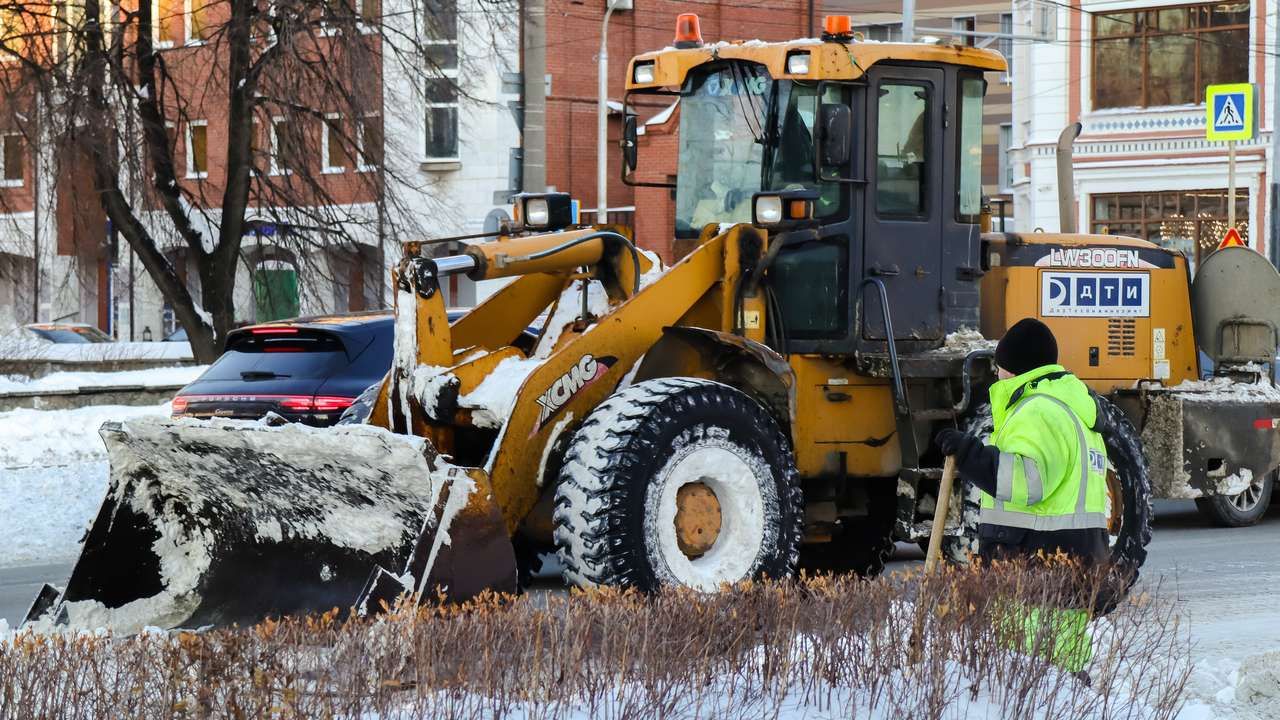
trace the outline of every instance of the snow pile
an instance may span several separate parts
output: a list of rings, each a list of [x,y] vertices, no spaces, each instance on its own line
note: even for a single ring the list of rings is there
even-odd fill
[[[1238,382],[1226,377],[1215,377],[1203,380],[1188,380],[1170,389],[1180,393],[1186,393],[1182,397],[1183,401],[1204,402],[1237,402],[1241,403],[1258,402],[1280,402],[1280,389],[1265,379],[1256,383]]]
[[[171,413],[169,403],[150,406],[92,406],[68,410],[41,410],[19,409],[0,413],[0,469],[34,465],[49,466],[106,459],[106,449],[97,432],[104,422],[149,416],[167,416]]]
[[[492,428],[496,429],[503,425],[512,413],[519,390],[529,375],[542,364],[543,359],[537,357],[525,358],[512,356],[500,361],[472,391],[459,397],[459,407],[472,410],[472,422],[477,427]]]
[[[0,376],[0,393],[30,393],[75,390],[89,388],[105,388],[125,386],[162,387],[183,386],[193,381],[209,367],[203,366],[181,366],[114,372],[59,372],[35,379]]]
[[[7,337],[0,339],[0,359],[13,360],[36,360],[70,362],[96,362],[130,360],[192,360],[194,355],[188,342],[115,342],[93,343],[53,343],[35,342],[20,338]]]
[[[1179,720],[1196,720],[1212,718],[1235,718],[1249,720],[1280,717],[1280,650],[1246,656],[1241,660],[1227,659],[1203,660],[1194,667],[1187,686],[1190,701],[1179,715]]]
[[[947,335],[944,341],[944,348],[951,352],[959,352],[968,353],[976,350],[993,349],[998,341],[985,338],[980,331],[972,328],[963,327],[958,330]]]

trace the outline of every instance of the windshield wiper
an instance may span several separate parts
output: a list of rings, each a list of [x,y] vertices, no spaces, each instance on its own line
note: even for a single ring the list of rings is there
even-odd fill
[[[241,371],[240,375],[242,379],[247,381],[258,380],[265,380],[291,377],[291,375],[285,374],[279,374],[271,371],[250,370],[246,371]]]

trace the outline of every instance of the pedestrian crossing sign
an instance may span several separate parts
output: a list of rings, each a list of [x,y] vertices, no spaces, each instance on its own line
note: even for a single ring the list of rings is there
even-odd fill
[[[1246,83],[1211,85],[1206,88],[1206,138],[1211,141],[1236,141],[1253,139],[1256,130],[1254,107],[1255,98],[1254,85]]]

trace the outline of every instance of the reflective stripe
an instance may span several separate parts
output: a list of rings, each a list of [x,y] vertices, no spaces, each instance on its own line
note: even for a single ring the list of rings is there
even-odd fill
[[[995,496],[997,500],[1006,501],[1012,499],[1013,483],[1013,472],[1015,455],[1011,453],[1000,452],[999,457],[997,475],[997,486]]]
[[[1044,484],[1034,459],[1029,457],[1023,457],[1022,461],[1027,487],[1027,496],[1026,505],[1033,505],[1043,500],[1044,496]]]
[[[1107,516],[1103,513],[1086,513],[1086,506],[1089,478],[1089,450],[1083,424],[1068,404],[1057,398],[1046,394],[1034,394],[1025,398],[1014,407],[1005,421],[1006,425],[1019,410],[1035,398],[1042,398],[1054,402],[1065,411],[1076,427],[1080,452],[1081,477],[1075,512],[1070,515],[1044,516],[1008,510],[1006,502],[999,502],[1003,507],[982,508],[980,512],[980,523],[995,524],[1035,530],[1107,528]],[[1029,458],[1024,458],[1024,470],[1028,483],[1028,506],[1043,499],[1043,482],[1033,461]],[[1006,467],[1006,455],[1011,459],[1014,455],[1001,452],[998,476],[998,491],[1002,489],[1000,482]],[[1008,468],[1010,497],[1012,485],[1012,464]],[[1002,497],[997,496],[998,500],[1008,500],[1008,496]]]
[[[994,508],[983,507],[980,511],[979,523],[1005,526],[1042,531],[1102,528],[1107,528],[1107,518],[1104,513],[1094,512],[1074,513],[1070,515],[1043,516]]]
[[[1076,428],[1081,456],[1080,462],[1081,468],[1080,486],[1076,506],[1076,515],[1083,515],[1086,511],[1086,506],[1089,472],[1089,461],[1087,440],[1083,424],[1067,404],[1057,398],[1047,395],[1035,395],[1031,397],[1042,397],[1055,403],[1061,407],[1072,420]]]

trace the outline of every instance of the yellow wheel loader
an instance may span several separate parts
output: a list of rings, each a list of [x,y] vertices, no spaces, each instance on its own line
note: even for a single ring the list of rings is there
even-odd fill
[[[693,249],[669,268],[641,250],[627,226],[580,226],[567,194],[518,195],[511,223],[497,237],[441,258],[426,244],[408,243],[395,270],[395,362],[385,381],[354,406],[360,422],[328,429],[222,420],[134,420],[103,427],[112,467],[109,491],[66,589],[45,588],[27,617],[38,624],[129,628],[246,624],[271,615],[343,608],[372,613],[406,593],[460,600],[487,588],[512,592],[538,552],[555,549],[571,584],[706,589],[754,577],[785,577],[803,568],[879,573],[895,541],[927,538],[943,459],[929,440],[941,426],[981,428],[994,339],[1021,316],[1043,317],[1059,336],[1064,362],[1099,392],[1112,472],[1113,558],[1132,576],[1145,557],[1151,488],[1139,433],[1154,407],[1184,438],[1151,463],[1176,469],[1188,491],[1211,495],[1217,481],[1183,452],[1204,434],[1181,423],[1192,403],[1168,388],[1199,379],[1186,258],[1146,242],[1111,236],[985,233],[981,191],[983,74],[1006,67],[998,53],[969,47],[861,42],[836,22],[820,40],[703,44],[695,33],[681,35],[677,47],[638,56],[629,65],[627,107],[671,105],[680,134],[674,232]],[[453,276],[511,281],[451,325],[440,288]],[[1210,335],[1249,352],[1219,353],[1223,361],[1254,356],[1276,326],[1233,322],[1228,312]],[[961,560],[972,543],[973,506],[951,502],[949,554]],[[624,178],[640,185],[636,117],[624,121]],[[1280,418],[1267,398],[1239,412]],[[1234,473],[1237,459],[1222,452],[1212,473]],[[533,347],[518,340],[536,322],[543,328]],[[1275,470],[1269,445],[1254,475]],[[1275,443],[1270,424],[1253,439]]]

